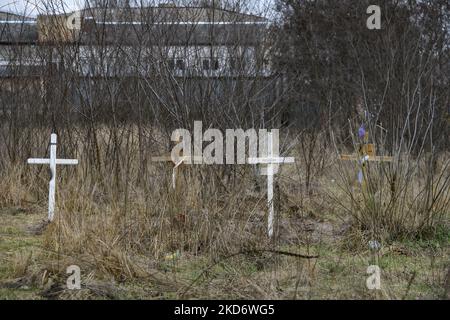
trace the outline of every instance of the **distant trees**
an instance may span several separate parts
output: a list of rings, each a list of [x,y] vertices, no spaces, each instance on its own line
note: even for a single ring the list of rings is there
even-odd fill
[[[293,110],[301,108],[304,120],[301,125],[318,128],[329,122],[340,128],[345,128],[350,118],[361,122],[366,121],[364,114],[370,114],[373,134],[377,133],[376,125],[381,125],[397,139],[415,140],[415,145],[421,145],[420,141],[431,134],[436,138],[449,127],[444,121],[449,101],[449,20],[450,4],[446,0],[428,1],[381,1],[382,29],[374,31],[366,29],[366,9],[371,3],[367,1],[344,0],[339,2],[330,0],[302,1],[279,0],[277,8],[282,17],[278,32],[279,36],[275,56],[276,68],[285,75],[290,94],[285,97]],[[433,130],[428,129],[431,121]]]

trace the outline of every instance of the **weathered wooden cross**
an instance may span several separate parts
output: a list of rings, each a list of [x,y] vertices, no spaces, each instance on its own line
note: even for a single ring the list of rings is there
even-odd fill
[[[340,155],[340,159],[344,161],[358,161],[361,167],[360,171],[358,173],[358,180],[360,184],[363,184],[364,174],[364,170],[367,162],[393,162],[393,156],[377,156],[375,150],[375,145],[366,143],[360,147],[358,154],[346,155]]]
[[[52,221],[54,217],[55,203],[56,178],[56,165],[77,165],[79,160],[73,159],[57,159],[56,155],[57,145],[57,135],[52,133],[50,144],[50,159],[32,158],[28,159],[28,164],[46,164],[50,166],[51,178],[49,184],[49,195],[48,216],[48,220]]]
[[[167,156],[152,157],[152,161],[155,162],[167,163],[171,163],[173,164],[172,173],[172,186],[174,190],[176,190],[177,184],[178,171],[179,167],[183,165],[185,163],[193,161],[201,161],[203,157],[193,156],[182,156],[176,161],[172,158],[173,157],[169,155]]]
[[[358,181],[364,188],[364,171],[367,162],[392,162],[394,157],[388,156],[376,156],[375,145],[368,142],[369,140],[369,132],[365,128],[364,124],[362,124],[358,131],[359,138],[363,140],[363,142],[360,146],[357,154],[349,155],[341,155],[339,159],[346,161],[358,161],[361,167],[358,173]]]
[[[267,157],[253,158],[249,158],[248,161],[249,164],[261,164],[266,165],[267,171],[263,174],[267,175],[267,191],[268,215],[268,234],[271,239],[273,237],[274,229],[274,204],[273,200],[274,192],[274,175],[278,172],[278,168],[280,164],[286,164],[295,162],[295,158],[291,157],[279,157],[279,146],[274,144],[273,137],[273,133],[269,132],[267,138],[267,146],[268,150]]]

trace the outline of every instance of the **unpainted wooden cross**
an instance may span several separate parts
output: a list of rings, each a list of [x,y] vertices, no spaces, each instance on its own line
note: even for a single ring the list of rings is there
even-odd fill
[[[345,155],[340,155],[340,160],[347,161],[358,161],[361,167],[361,168],[358,174],[358,180],[360,184],[363,184],[364,171],[366,166],[366,162],[393,162],[393,156],[377,156],[376,153],[374,144],[365,143],[361,146],[359,150],[359,154]]]
[[[171,156],[169,155],[165,155],[167,156],[152,157],[152,161],[154,162],[167,163],[171,163],[173,164],[172,173],[172,186],[175,191],[177,183],[178,175],[178,171],[179,167],[183,165],[185,163],[192,163],[192,161],[201,161],[203,157],[193,156],[180,156],[177,161]]]

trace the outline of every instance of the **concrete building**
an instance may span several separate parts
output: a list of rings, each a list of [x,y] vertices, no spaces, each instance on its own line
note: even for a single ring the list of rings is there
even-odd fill
[[[204,95],[205,86],[213,84],[214,95],[228,97],[236,94],[238,86],[244,101],[251,94],[249,90],[260,93],[255,103],[270,104],[276,97],[277,85],[271,72],[267,38],[269,21],[262,17],[211,7],[178,7],[170,5],[161,5],[157,7],[131,8],[89,8],[63,15],[41,15],[34,19],[8,14],[3,15],[0,24],[4,31],[0,36],[0,62],[3,67],[0,78],[3,83],[6,78],[22,79],[26,77],[36,79],[33,87],[46,102],[57,99],[56,95],[64,94],[57,103],[71,103],[75,108],[94,100],[106,103],[103,91],[112,85],[119,88],[115,94],[120,97],[122,92],[140,85],[137,81],[153,81],[155,88],[153,94],[162,96],[158,90],[165,91],[163,86],[170,87],[170,78],[176,79],[177,85],[182,85],[181,96],[185,99],[197,100]],[[60,83],[65,83],[71,89],[54,89]]]

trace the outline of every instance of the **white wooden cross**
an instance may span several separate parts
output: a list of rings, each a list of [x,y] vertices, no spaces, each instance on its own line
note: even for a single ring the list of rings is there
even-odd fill
[[[267,166],[267,172],[264,174],[267,175],[267,191],[268,211],[269,209],[268,218],[268,234],[271,239],[273,235],[274,225],[274,205],[273,201],[274,189],[274,175],[278,172],[278,168],[279,164],[288,163],[294,163],[296,158],[290,157],[279,157],[279,147],[278,142],[275,146],[273,139],[273,133],[269,132],[268,137],[267,145],[268,149],[267,157],[253,158],[249,158],[248,161],[249,164],[262,164]]]
[[[32,158],[27,161],[28,164],[45,164],[50,165],[51,177],[49,184],[49,195],[48,216],[48,220],[52,221],[54,217],[55,203],[56,176],[56,165],[78,165],[78,160],[74,159],[57,159],[56,155],[57,143],[57,135],[52,133],[50,144],[50,158],[48,159]]]

